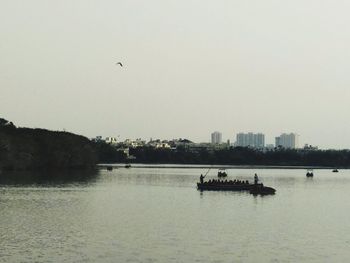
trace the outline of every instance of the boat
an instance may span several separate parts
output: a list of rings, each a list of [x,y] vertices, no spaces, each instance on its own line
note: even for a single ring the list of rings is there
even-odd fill
[[[225,169],[219,169],[218,173],[218,177],[227,177],[227,173],[226,173]]]
[[[126,163],[125,168],[131,168],[131,164],[127,164]]]
[[[333,169],[332,172],[339,172],[338,169]]]
[[[306,177],[313,177],[314,173],[313,175],[313,170],[312,169],[308,169],[306,175]]]
[[[112,171],[113,170],[113,166],[108,166],[106,167],[107,171]]]
[[[208,191],[248,191],[252,194],[256,195],[261,194],[259,195],[275,194],[276,190],[270,187],[266,187],[261,183],[254,184],[250,183],[247,181],[234,181],[230,180],[230,181],[225,180],[225,181],[216,180],[210,181],[212,180],[205,182],[198,182],[197,185],[197,189],[201,191],[207,190]]]

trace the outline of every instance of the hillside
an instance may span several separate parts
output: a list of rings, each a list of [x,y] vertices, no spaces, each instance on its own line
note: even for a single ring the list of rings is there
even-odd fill
[[[94,167],[98,160],[98,155],[92,142],[85,137],[66,132],[51,131],[43,129],[17,128],[10,122],[4,119],[0,119],[0,170],[25,170],[48,169],[90,169]]]

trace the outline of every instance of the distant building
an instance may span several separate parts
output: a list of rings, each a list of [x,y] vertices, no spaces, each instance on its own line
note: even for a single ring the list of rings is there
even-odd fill
[[[179,139],[173,139],[169,141],[168,140],[168,144],[172,147],[170,148],[175,149],[178,147],[181,147],[188,148],[195,144],[195,143],[187,139],[183,139],[181,138]]]
[[[277,137],[275,137],[275,146],[277,147],[281,147],[290,149],[294,149],[299,147],[299,135],[295,134],[297,133],[292,133],[288,134],[284,133]]]
[[[318,150],[318,146],[308,145],[310,144],[305,144],[303,149],[305,150],[312,151],[317,151]]]
[[[150,147],[156,148],[171,149],[172,147],[171,148],[171,144],[168,140],[164,140],[156,139],[158,140],[153,140],[148,142],[147,145]]]
[[[211,136],[211,143],[214,144],[221,144],[222,142],[222,133],[221,133],[217,131],[216,131],[212,133]]]
[[[275,137],[275,147],[277,147],[282,146],[280,142],[281,141],[280,137]]]
[[[161,143],[157,143],[155,146],[155,148],[157,148],[170,149],[171,147],[168,143],[167,141],[162,141]]]
[[[113,137],[106,137],[105,142],[109,144],[117,144],[117,138]]]
[[[238,133],[236,136],[236,141],[235,146],[248,147],[259,148],[263,148],[265,145],[265,135],[261,133],[253,134],[255,133],[250,132],[248,133]]]
[[[142,147],[146,145],[146,141],[145,141],[140,138],[139,138],[135,140],[127,139],[122,143],[122,144],[127,147],[134,148]]]

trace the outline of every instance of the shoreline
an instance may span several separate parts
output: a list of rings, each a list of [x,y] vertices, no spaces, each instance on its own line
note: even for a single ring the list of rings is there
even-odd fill
[[[217,169],[221,168],[230,169],[320,169],[329,170],[335,169],[334,167],[320,166],[286,166],[270,165],[272,166],[266,165],[220,165],[214,164],[216,165],[198,164],[152,164],[137,163],[133,164],[132,163],[130,168],[156,168],[167,169],[165,168],[172,169],[176,168],[179,169],[210,169],[208,168]],[[125,163],[113,163],[109,164],[101,163],[102,164],[97,164],[97,168],[104,169],[108,167],[119,168],[125,168]],[[349,169],[349,167],[336,167],[339,169]]]

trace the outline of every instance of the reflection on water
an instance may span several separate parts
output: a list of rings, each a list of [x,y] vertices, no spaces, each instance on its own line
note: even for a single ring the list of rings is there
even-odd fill
[[[83,171],[79,170],[75,171],[72,171],[12,171],[0,172],[0,185],[9,186],[25,186],[29,185],[46,186],[56,186],[70,184],[79,184],[79,185],[92,183],[97,180],[98,174],[98,170],[89,170]]]
[[[228,169],[228,179],[252,180],[255,171],[266,185],[276,188],[277,192],[275,196],[255,197],[245,192],[197,192],[195,185],[201,173],[205,173],[207,169],[195,168],[188,169],[170,168],[153,168],[126,169],[120,168],[110,172],[103,170],[93,173],[80,172],[55,174],[49,173],[0,173],[0,262],[298,262],[346,262],[349,257],[350,231],[348,227],[348,219],[350,215],[349,193],[350,183],[350,171],[342,170],[337,174],[324,170],[314,170],[314,178],[306,178],[304,170],[262,169]],[[205,179],[216,178],[217,170],[212,169]]]

